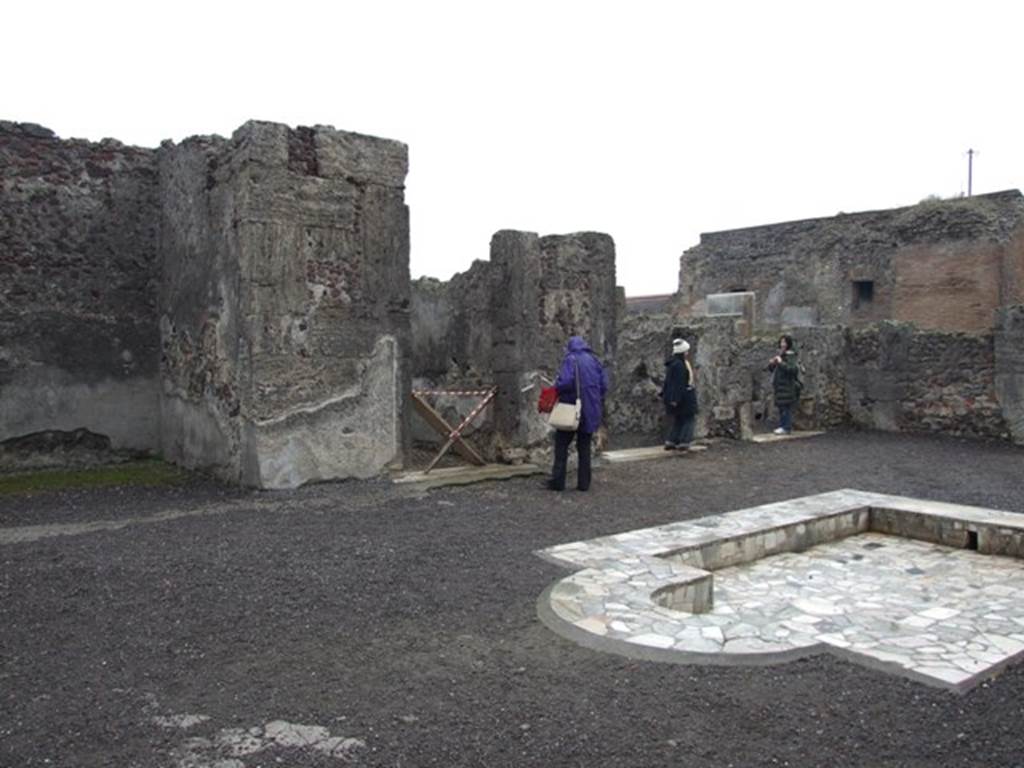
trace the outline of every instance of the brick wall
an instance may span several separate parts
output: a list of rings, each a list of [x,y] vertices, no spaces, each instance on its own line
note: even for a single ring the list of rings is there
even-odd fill
[[[1003,247],[998,244],[960,241],[946,244],[918,245],[901,248],[894,253],[894,294],[891,319],[913,323],[919,327],[955,331],[986,331],[992,328],[995,308],[1000,305],[1000,285],[1002,277]]]

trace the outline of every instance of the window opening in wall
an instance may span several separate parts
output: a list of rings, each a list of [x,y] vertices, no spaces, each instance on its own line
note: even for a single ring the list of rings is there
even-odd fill
[[[874,296],[874,282],[869,280],[855,280],[853,283],[853,304],[855,310],[872,304]]]
[[[978,550],[978,531],[968,531],[968,536],[967,549],[972,550]]]

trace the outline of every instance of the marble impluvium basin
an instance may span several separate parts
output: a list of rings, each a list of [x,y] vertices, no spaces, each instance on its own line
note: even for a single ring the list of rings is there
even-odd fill
[[[576,572],[552,585],[539,600],[539,615],[551,629],[583,645],[635,657],[687,663],[773,663],[824,651],[931,684],[963,692],[1024,654],[1024,514],[848,490],[842,490],[549,548],[537,554]]]

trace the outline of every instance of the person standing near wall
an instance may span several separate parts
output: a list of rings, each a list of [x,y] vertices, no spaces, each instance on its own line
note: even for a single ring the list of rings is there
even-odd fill
[[[662,394],[667,413],[672,420],[665,443],[665,450],[688,450],[693,439],[695,417],[697,412],[697,396],[693,368],[687,357],[690,347],[689,343],[680,337],[672,340],[672,355],[666,362],[666,377]]]
[[[600,428],[604,399],[608,390],[607,375],[601,363],[581,336],[572,336],[568,341],[565,354],[555,385],[560,402],[575,403],[578,391],[582,406],[579,425],[576,431],[555,430],[554,459],[551,478],[545,486],[552,490],[563,491],[565,487],[569,446],[575,437],[577,442],[578,462],[577,489],[583,491],[589,490],[591,482],[591,446],[593,434]]]
[[[774,434],[789,434],[792,430],[792,409],[799,400],[801,385],[796,351],[793,347],[793,338],[787,334],[779,338],[779,353],[772,357],[768,365],[768,370],[772,372],[772,384],[775,403],[779,413],[779,426],[773,430]]]

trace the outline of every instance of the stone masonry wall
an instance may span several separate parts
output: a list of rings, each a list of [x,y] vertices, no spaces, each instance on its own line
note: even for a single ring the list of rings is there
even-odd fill
[[[514,460],[549,446],[549,430],[534,408],[544,377],[554,377],[569,335],[583,335],[604,361],[614,384],[606,412],[611,432],[660,436],[664,419],[659,394],[670,338],[681,334],[691,341],[701,400],[698,434],[745,437],[774,415],[765,363],[777,344],[777,326],[793,327],[806,381],[796,423],[803,428],[852,423],[878,429],[935,431],[1024,441],[1024,198],[1017,192],[708,235],[683,257],[678,307],[662,315],[629,314],[615,284],[614,242],[600,232],[541,237],[529,232],[500,231],[491,239],[490,256],[448,282],[423,279],[410,286],[408,212],[403,199],[408,149],[401,143],[333,130],[249,122],[229,138],[197,137],[149,151],[112,142],[61,141],[39,126],[0,122],[0,454],[12,446],[68,444],[161,452],[171,460],[256,487],[289,487],[313,480],[374,475],[401,459],[413,433],[437,439],[411,416],[407,394],[413,387],[499,386],[500,395],[481,421],[478,443],[491,458]],[[704,294],[741,289],[757,291],[758,333],[728,317],[699,317]],[[857,304],[853,280],[872,281],[871,302]],[[454,421],[468,402],[443,405]]]
[[[240,357],[244,322],[240,315],[239,296],[241,275],[237,251],[237,218],[234,211],[234,189],[223,181],[229,175],[230,143],[221,137],[195,137],[177,146],[165,145],[160,153],[162,255],[163,261],[159,298],[162,353],[162,454],[167,458],[188,467],[198,467],[237,482],[241,480],[242,436],[241,410],[250,378]]]
[[[1024,306],[1003,309],[997,333],[973,334],[924,330],[905,323],[885,322],[854,330],[839,326],[792,329],[802,370],[803,392],[795,415],[797,429],[813,429],[851,425],[887,431],[913,431],[1024,441]],[[730,318],[686,318],[666,314],[627,316],[619,329],[618,375],[608,408],[611,433],[643,434],[651,443],[661,438],[667,425],[659,395],[664,379],[663,363],[670,353],[670,339],[678,334],[690,341],[699,394],[698,435],[744,438],[775,425],[777,417],[766,363],[776,349],[778,338],[774,333],[747,337]]]
[[[1024,305],[1003,307],[998,314],[994,340],[995,364],[995,392],[1012,439],[1017,444],[1024,445]]]
[[[993,334],[973,334],[920,331],[907,324],[886,322],[870,328],[850,331],[846,358],[848,398],[851,421],[859,426],[894,431],[929,431],[973,437],[1010,438],[1010,433],[996,390],[996,361]]]
[[[696,425],[696,435],[747,438],[775,418],[770,375],[765,366],[777,347],[778,336],[771,334],[749,337],[731,317],[685,318],[668,314],[648,315],[631,314],[623,319],[619,332],[616,385],[608,404],[610,432],[647,436],[650,441],[659,441],[668,425],[660,395],[664,380],[664,364],[671,354],[671,338],[682,337],[691,343],[690,359],[695,370],[700,408]],[[837,426],[846,422],[845,368],[843,362],[845,335],[840,327],[794,329],[793,335],[804,371],[802,401],[795,415],[798,429]]]
[[[680,262],[679,295],[680,313],[701,316],[706,294],[750,290],[757,293],[756,327],[868,324],[887,319],[903,320],[937,330],[983,331],[992,329],[994,310],[999,306],[1024,301],[1024,196],[1017,190],[948,201],[927,201],[912,207],[860,213],[704,234],[699,245],[684,252]],[[869,296],[859,294],[855,282],[870,283]]]
[[[476,443],[493,458],[509,458],[519,447],[547,446],[548,429],[534,408],[543,378],[556,374],[569,335],[582,335],[605,362],[612,365],[617,341],[618,294],[615,285],[614,243],[610,237],[596,232],[546,236],[506,230],[492,236],[490,261],[479,261],[447,283],[424,278],[413,283],[413,320],[412,365],[418,386],[440,388],[497,384],[500,390],[493,407],[481,420]],[[466,413],[465,403],[449,401],[451,409]],[[434,434],[427,430],[417,427],[414,433],[426,440]]]
[[[186,465],[206,467],[227,478],[262,487],[289,487],[317,479],[371,476],[402,456],[409,372],[402,363],[409,336],[408,212],[403,199],[408,150],[403,144],[322,127],[293,129],[277,124],[249,122],[228,139],[197,139],[161,147],[161,174],[164,203],[163,280],[161,331],[164,351],[163,444],[165,455]]]
[[[61,141],[50,131],[35,125],[0,122],[0,443],[44,431],[91,432],[104,437],[112,448],[155,453],[159,447],[159,338],[156,305],[159,205],[155,151],[126,146],[109,138],[97,144],[80,140]]]

